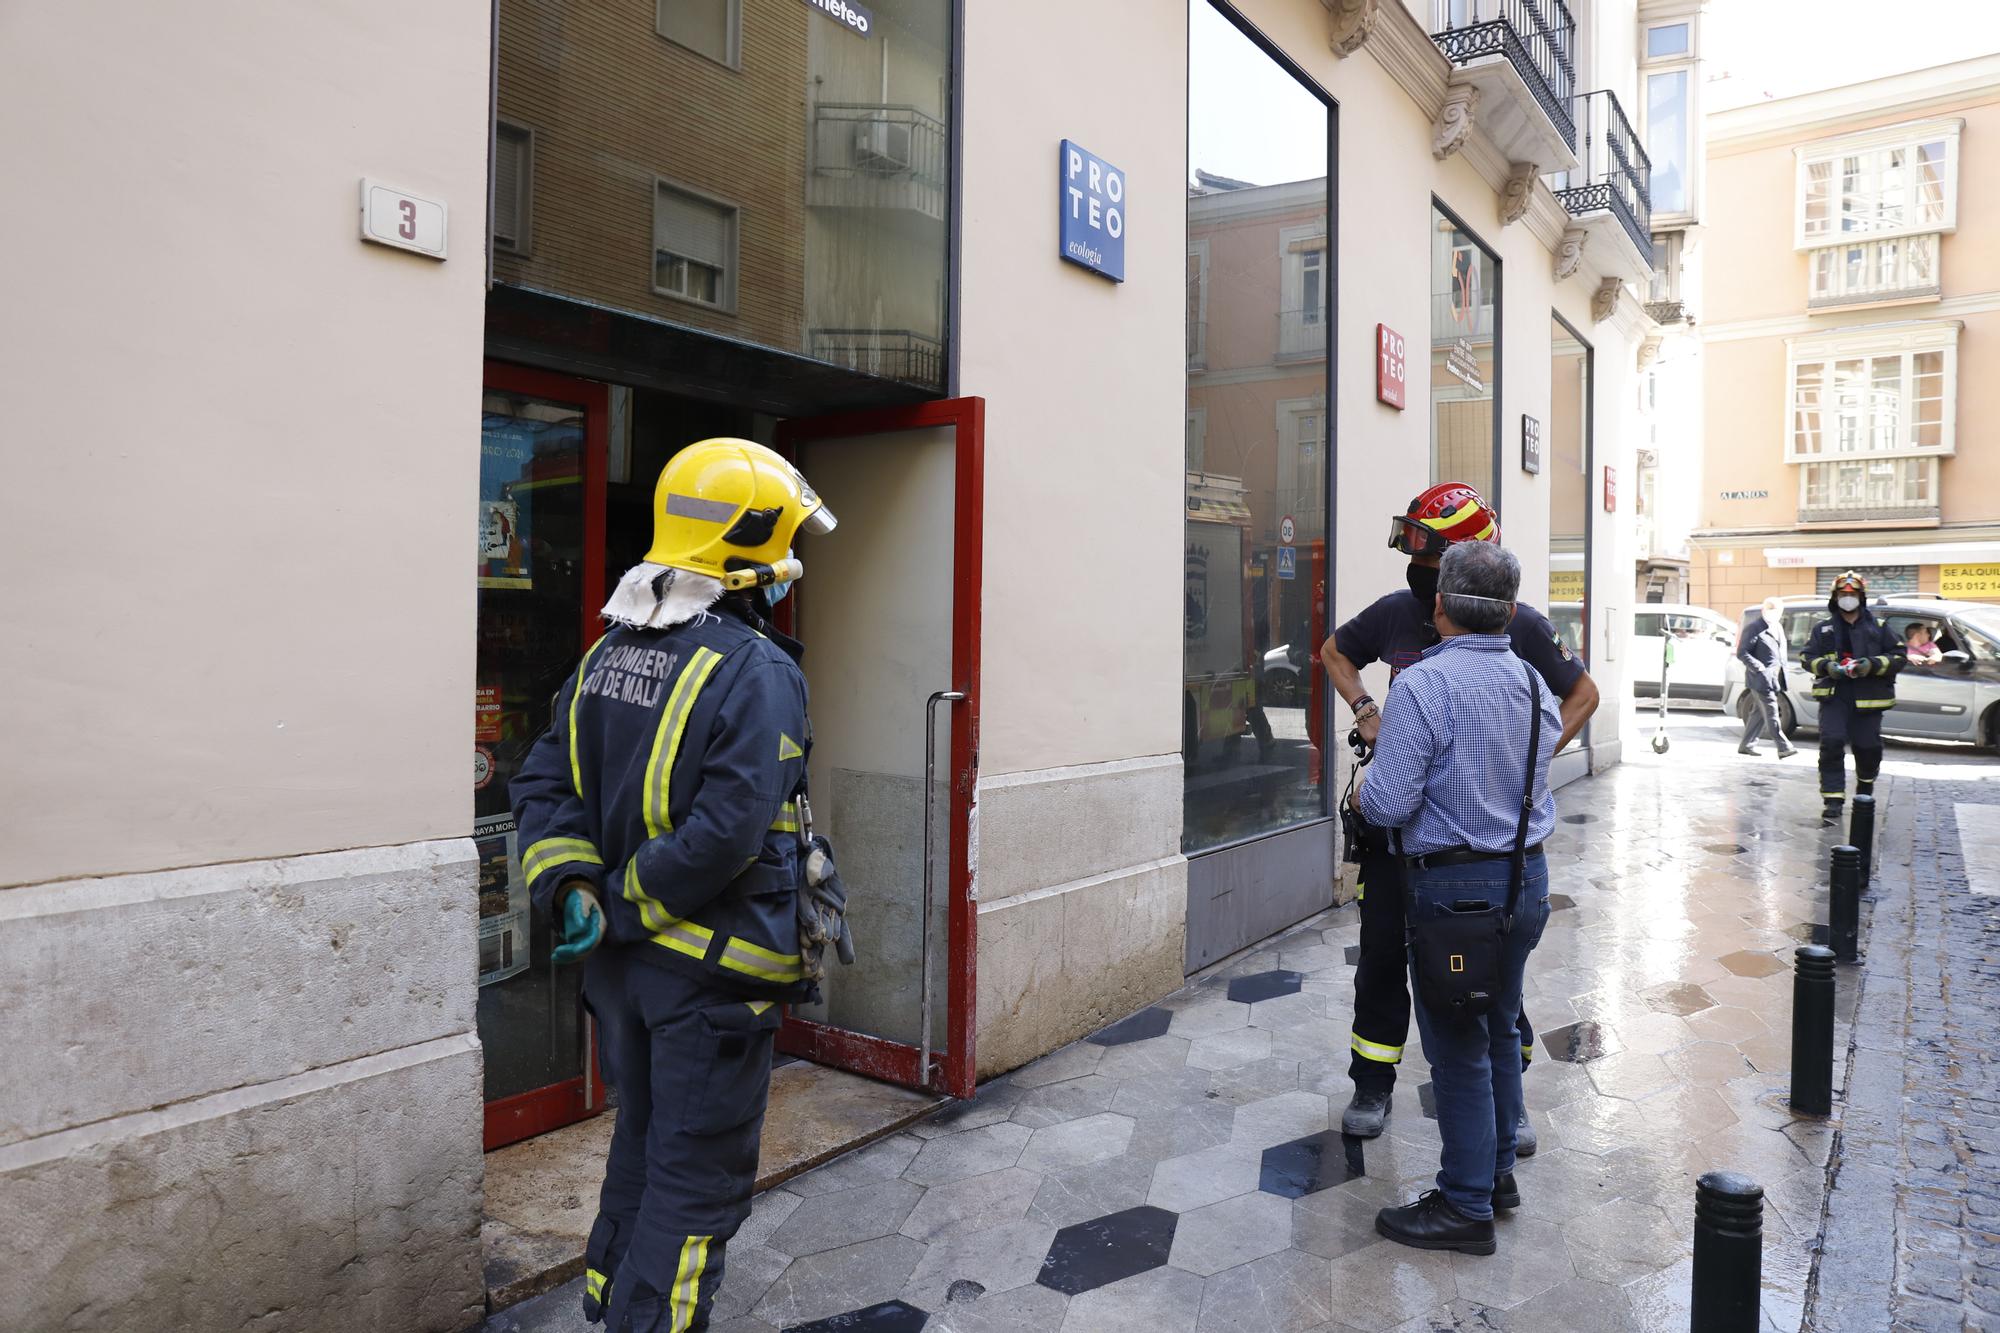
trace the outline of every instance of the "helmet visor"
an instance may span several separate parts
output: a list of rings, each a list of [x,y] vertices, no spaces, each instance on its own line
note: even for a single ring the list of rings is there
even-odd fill
[[[823,502],[807,516],[800,525],[800,530],[808,535],[821,536],[833,532],[838,525],[838,519]]]
[[[1393,515],[1391,522],[1391,531],[1388,543],[1389,547],[1409,556],[1441,555],[1450,543],[1439,531],[1405,515]]]

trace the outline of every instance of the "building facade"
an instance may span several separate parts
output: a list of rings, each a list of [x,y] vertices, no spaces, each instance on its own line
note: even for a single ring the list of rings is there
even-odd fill
[[[1875,591],[2000,601],[2000,456],[1981,442],[1981,426],[2000,406],[1999,389],[1978,372],[2000,336],[2000,256],[1973,225],[2000,179],[1990,136],[2000,129],[2000,58],[1982,57],[1833,90],[1767,101],[1709,117],[1708,179],[1713,201],[1703,260],[1704,423],[1698,524],[1692,540],[1691,598],[1734,616],[1766,595],[1824,595],[1840,570],[1858,568]]]
[[[1143,1006],[1200,969],[1335,901],[1347,718],[1313,663],[1327,629],[1404,582],[1387,521],[1434,480],[1471,480],[1496,503],[1534,601],[1617,700],[1638,555],[1632,522],[1659,229],[1657,144],[1693,172],[1691,104],[1652,100],[1644,54],[1675,7],[1552,0],[1192,0],[1181,23],[1136,0],[1106,0],[1094,20],[1118,45],[1048,40],[1065,7],[880,0],[865,9],[780,0],[458,0],[388,17],[352,0],[279,15],[213,0],[202,24],[135,21],[110,41],[83,14],[43,5],[0,18],[0,114],[48,127],[9,164],[79,204],[0,220],[23,270],[2,366],[32,439],[3,518],[22,577],[0,588],[0,659],[37,705],[0,721],[10,835],[0,846],[0,995],[20,1021],[0,1110],[0,1305],[33,1326],[465,1328],[481,1314],[481,1152],[591,1116],[603,1103],[573,969],[551,968],[547,925],[528,913],[504,792],[619,573],[645,549],[652,478],[677,447],[742,434],[792,452],[843,520],[787,604],[814,690],[814,805],[840,849],[864,957],[780,1038],[802,1059],[954,1095]],[[135,186],[153,200],[154,282],[143,302],[104,279]],[[1620,710],[1606,707],[1558,768],[1566,778],[1619,760]]]

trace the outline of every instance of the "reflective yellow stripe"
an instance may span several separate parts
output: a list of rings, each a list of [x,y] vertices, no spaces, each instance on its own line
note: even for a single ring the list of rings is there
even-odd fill
[[[1823,799],[1830,800],[1844,800],[1845,791],[1843,790],[1829,792],[1824,790],[1820,793]]]
[[[1892,707],[1896,701],[1892,699],[1862,700],[1854,700],[1854,705],[1857,709],[1872,710],[1886,709]]]
[[[1351,1034],[1351,1047],[1354,1052],[1371,1061],[1393,1064],[1400,1063],[1403,1047],[1385,1045],[1369,1041],[1356,1034]]]
[[[689,1237],[683,1243],[679,1269],[670,1302],[670,1333],[683,1333],[690,1328],[698,1305],[700,1281],[705,1269],[707,1250],[712,1237],[706,1236]]]
[[[654,943],[698,959],[705,958],[708,948],[714,937],[714,932],[709,928],[672,915],[656,900],[645,893],[639,882],[635,857],[627,866],[622,892],[624,898],[639,908],[643,926],[656,933],[651,937]]]
[[[674,761],[680,757],[680,740],[688,728],[688,715],[694,711],[694,701],[722,661],[722,654],[709,648],[697,648],[679,677],[660,717],[660,727],[652,739],[652,755],[646,759],[646,791],[642,805],[646,819],[646,837],[659,837],[674,827],[674,820],[668,811],[674,785]]]
[[[780,807],[777,816],[770,826],[772,831],[797,833],[801,829],[798,822],[796,803],[787,800]]]
[[[557,837],[544,839],[530,846],[522,859],[522,868],[529,886],[546,870],[555,865],[572,862],[579,862],[603,866],[602,856],[588,840],[579,838]]]
[[[765,1001],[745,1001],[746,1005],[754,1015],[761,1016],[773,1006],[773,1001],[763,1000]]]
[[[1361,901],[1365,899],[1365,884],[1357,880],[1356,891],[1356,900]]]
[[[604,1274],[594,1269],[586,1269],[586,1292],[594,1300],[602,1301],[603,1293],[606,1279]]]
[[[721,659],[720,655],[707,648],[697,648],[679,677],[662,713],[649,757],[642,796],[642,810],[649,839],[672,828],[668,810],[672,772],[688,716],[701,689]]]
[[[788,983],[800,980],[803,976],[798,955],[782,955],[732,936],[726,942],[718,960],[723,966],[763,980],[778,983]]]
[[[581,690],[586,677],[589,662],[606,640],[601,636],[585,653],[580,662],[572,686],[572,695],[567,726],[573,789],[580,800],[583,796],[577,728],[577,713]]]

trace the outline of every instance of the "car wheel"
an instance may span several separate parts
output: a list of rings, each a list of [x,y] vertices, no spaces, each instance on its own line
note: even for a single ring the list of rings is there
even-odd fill
[[[1798,736],[1799,728],[1796,712],[1789,698],[1779,695],[1779,721],[1784,734],[1789,740]]]
[[[1266,673],[1263,684],[1264,704],[1268,707],[1290,708],[1298,706],[1299,689],[1297,675],[1287,671],[1274,671]]]

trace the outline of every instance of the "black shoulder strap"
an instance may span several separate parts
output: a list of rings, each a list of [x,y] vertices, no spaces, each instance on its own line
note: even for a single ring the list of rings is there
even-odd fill
[[[1530,735],[1523,795],[1510,868],[1510,887],[1505,919],[1511,923],[1525,876],[1525,841],[1533,808],[1534,787],[1541,730],[1541,683],[1536,669],[1524,663],[1530,689],[1531,706]]]

